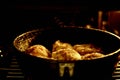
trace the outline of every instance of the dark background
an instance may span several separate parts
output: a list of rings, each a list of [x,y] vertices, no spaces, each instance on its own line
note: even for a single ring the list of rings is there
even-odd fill
[[[13,45],[13,41],[16,37],[24,32],[38,28],[55,27],[60,27],[61,25],[60,23],[62,22],[62,25],[72,26],[79,27],[77,26],[82,26],[83,28],[86,24],[90,24],[93,26],[97,28],[98,24],[98,11],[102,11],[105,13],[103,19],[106,20],[108,19],[106,12],[119,10],[120,12],[120,7],[119,0],[3,0],[1,1],[0,18],[1,23],[0,26],[0,51],[3,51],[1,52],[0,53],[0,68],[7,68],[9,69],[12,62],[12,57],[18,53]],[[120,27],[120,13],[109,18],[112,23],[112,25],[119,23],[118,27],[119,25]],[[4,70],[0,71],[0,80],[1,78],[1,77],[6,78],[6,75],[8,75],[8,71]],[[54,19],[57,18],[57,20]],[[59,22],[57,21],[60,20]],[[2,79],[5,80],[7,79]]]
[[[5,0],[3,7],[2,5],[1,18],[2,16],[1,21],[0,38],[0,44],[3,45],[11,44],[15,37],[20,34],[26,31],[31,30],[37,28],[48,27],[56,27],[53,19],[55,18],[53,17],[59,17],[66,25],[70,25],[71,22],[75,22],[77,26],[78,25],[82,26],[87,23],[88,23],[91,17],[93,17],[95,20],[94,24],[95,22],[97,25],[97,15],[99,10],[106,11],[116,10],[120,10],[119,4],[118,0],[95,0],[97,1],[91,0],[48,0],[19,0],[7,1]]]

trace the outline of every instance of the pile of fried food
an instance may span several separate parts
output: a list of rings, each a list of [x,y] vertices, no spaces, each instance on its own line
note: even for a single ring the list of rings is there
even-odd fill
[[[103,57],[106,55],[102,54],[103,50],[102,52],[101,48],[99,48],[92,44],[76,44],[72,46],[71,44],[64,42],[59,41],[61,40],[57,40],[57,42],[56,40],[52,46],[52,51],[48,50],[45,46],[38,44],[30,46],[26,51],[26,53],[34,56],[44,58],[48,58],[56,60],[63,60],[67,61],[78,60],[89,60],[98,58]]]

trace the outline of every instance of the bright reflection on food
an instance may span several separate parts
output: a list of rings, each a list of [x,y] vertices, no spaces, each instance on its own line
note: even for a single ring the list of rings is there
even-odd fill
[[[43,58],[47,58],[57,60],[71,61],[76,60],[89,60],[98,58],[106,56],[103,54],[103,50],[102,52],[101,48],[94,46],[96,45],[90,44],[77,44],[71,45],[70,43],[62,42],[59,40],[58,40],[54,42],[52,46],[51,44],[52,48],[52,51],[48,50],[45,46],[39,44],[30,46],[26,51],[26,53],[27,53],[34,56]]]

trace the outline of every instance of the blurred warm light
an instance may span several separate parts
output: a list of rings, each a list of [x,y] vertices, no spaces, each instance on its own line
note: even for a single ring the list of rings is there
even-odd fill
[[[113,12],[120,13],[120,11],[115,11]]]
[[[102,22],[103,11],[98,11],[98,28],[101,29],[101,28],[102,24],[101,26]]]
[[[115,29],[114,28],[114,33],[118,35],[119,35],[119,31]]]
[[[3,57],[2,53],[1,56],[2,57]]]
[[[91,25],[87,24],[86,27],[87,28],[91,28]]]
[[[102,21],[102,25],[107,25],[107,21]]]
[[[3,50],[0,50],[0,54],[2,51]]]
[[[114,33],[118,35],[120,35],[120,10],[116,11],[109,11],[108,14],[108,25],[112,28]]]

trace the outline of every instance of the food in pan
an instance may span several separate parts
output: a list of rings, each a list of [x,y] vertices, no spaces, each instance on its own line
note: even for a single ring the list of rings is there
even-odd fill
[[[93,53],[89,53],[82,56],[82,59],[85,60],[89,60],[98,58],[103,57],[104,57],[104,54],[96,52],[91,52]]]
[[[30,53],[28,54],[39,57],[48,58],[50,56],[50,52],[46,47],[42,45],[36,44],[37,45],[33,45],[29,47],[26,51],[26,53]]]
[[[54,42],[52,46],[52,51],[48,50],[45,46],[41,45],[34,45],[29,47],[26,51],[26,53],[30,53],[29,54],[34,56],[46,58],[50,58],[56,60],[63,60],[67,61],[76,60],[89,60],[98,58],[106,56],[103,54],[103,52],[100,48],[95,46],[96,45],[90,44],[76,44],[72,46],[70,43],[66,43],[62,42],[59,40],[58,40]]]
[[[68,43],[62,42],[59,40],[55,41],[55,43],[53,45],[52,50],[53,52],[58,50],[61,49],[65,49],[69,48],[72,49],[72,45]]]
[[[101,49],[92,44],[75,44],[73,47],[74,51],[75,50],[82,55],[84,55],[89,53],[93,53],[96,52],[94,53],[98,52],[101,53],[103,51]]]
[[[52,58],[58,60],[80,60],[81,59],[81,55],[76,51],[74,50],[71,44],[62,42],[59,40],[55,41],[55,43],[53,44],[52,51]]]
[[[68,48],[66,49],[60,49],[56,51],[52,52],[52,58],[58,60],[67,60],[65,61],[72,60],[81,60],[81,56],[78,52],[73,49]]]
[[[103,50],[102,52],[101,48],[99,48],[92,44],[77,44],[73,46],[73,49],[77,51],[82,57],[83,60],[89,60],[97,58],[104,57]]]

